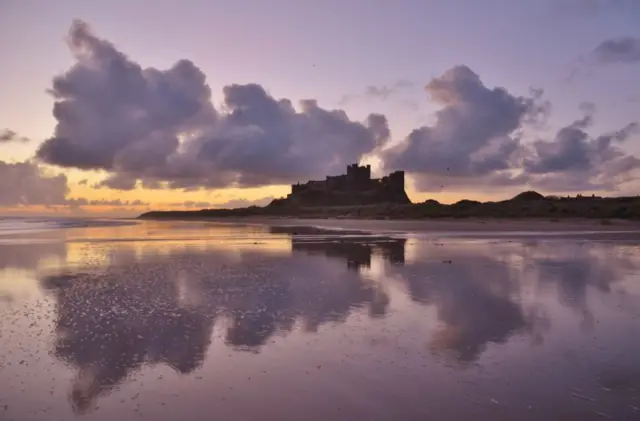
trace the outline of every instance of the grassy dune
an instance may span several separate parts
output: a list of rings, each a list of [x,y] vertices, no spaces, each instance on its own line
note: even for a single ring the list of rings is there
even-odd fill
[[[583,218],[602,219],[604,224],[609,219],[640,219],[640,197],[614,197],[610,198],[592,197],[545,197],[535,192],[524,192],[509,200],[493,202],[480,202],[464,200],[448,205],[430,199],[422,203],[404,204],[383,204],[355,206],[347,206],[305,207],[292,205],[284,200],[276,200],[266,207],[253,207],[234,209],[205,209],[197,211],[153,211],[140,215],[140,219],[191,219],[262,216],[269,217],[320,218],[378,219],[417,219],[440,218],[547,218],[552,221],[570,218]]]

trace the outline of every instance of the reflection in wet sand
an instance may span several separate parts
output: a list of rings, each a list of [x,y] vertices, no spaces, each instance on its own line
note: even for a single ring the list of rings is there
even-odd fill
[[[313,259],[303,258],[298,262],[246,253],[238,262],[228,264],[223,253],[206,253],[196,250],[172,254],[172,266],[152,255],[139,258],[125,249],[121,255],[109,259],[117,265],[84,274],[48,276],[42,279],[41,285],[55,297],[57,318],[55,356],[78,369],[78,373],[72,389],[71,400],[76,411],[81,412],[89,410],[98,395],[107,393],[144,365],[166,364],[185,375],[202,365],[216,319],[224,318],[228,325],[225,342],[234,349],[258,352],[273,334],[291,332],[298,322],[305,332],[316,332],[321,324],[329,322],[344,322],[353,309],[367,307],[371,317],[384,315],[389,299],[383,290],[361,278],[357,272],[336,270]],[[372,246],[350,241],[340,242],[337,247],[332,243],[308,243],[314,252],[323,251],[327,256],[352,262],[356,255],[363,260],[359,263],[368,262],[374,249],[404,248],[404,240]],[[391,254],[397,263],[403,251],[395,250]],[[298,250],[299,243],[293,241],[293,250]],[[302,278],[303,269],[310,271]]]
[[[209,227],[211,238],[205,241],[190,237],[190,241],[116,242],[59,243],[53,254],[74,260],[70,271],[64,265],[39,270],[38,262],[52,253],[52,248],[12,249],[12,254],[31,253],[15,260],[36,273],[46,301],[52,302],[53,332],[50,354],[74,372],[68,394],[74,412],[109,420],[112,412],[100,406],[109,396],[127,388],[133,378],[156,367],[168,367],[179,376],[212,372],[217,382],[207,386],[221,394],[219,387],[243,391],[238,402],[201,400],[187,405],[207,419],[218,413],[222,418],[250,419],[260,414],[262,419],[333,419],[339,416],[356,419],[414,419],[431,414],[433,419],[598,419],[603,415],[631,419],[638,407],[640,362],[634,356],[640,346],[630,339],[640,313],[640,253],[634,244],[569,241],[507,241],[423,240],[281,228],[244,232],[242,247],[233,246],[233,229],[225,226],[224,237],[215,238],[215,228]],[[266,404],[259,396],[276,383],[280,392],[290,397],[286,406],[273,396]],[[6,320],[18,320],[26,309],[13,302],[5,304]],[[13,340],[10,326],[0,321],[0,333],[5,341]],[[88,245],[83,253],[66,253],[67,248],[80,244]],[[228,363],[232,355],[248,355],[242,364]],[[315,410],[297,413],[296,400]],[[434,396],[427,402],[416,396],[418,389]],[[24,403],[43,398],[36,393],[22,397]],[[264,386],[256,389],[240,381],[249,379]],[[275,241],[289,244],[288,254],[281,246],[273,247]],[[148,419],[173,419],[161,412]],[[14,358],[1,355],[0,367]],[[51,404],[63,419],[62,407]],[[250,409],[261,401],[264,410]],[[244,366],[256,368],[249,376]],[[266,377],[261,384],[257,372]]]
[[[48,260],[65,261],[67,248],[64,243],[48,241],[36,242],[28,241],[30,242],[18,242],[14,243],[4,242],[0,243],[0,270],[9,269],[35,270]]]
[[[124,282],[120,277],[80,275],[76,276],[56,276],[43,279],[43,286],[54,293],[57,306],[55,356],[78,369],[78,374],[69,397],[76,412],[83,412],[90,409],[97,396],[108,392],[128,378],[132,371],[139,369],[142,365],[164,363],[183,374],[190,373],[202,364],[209,343],[213,321],[204,314],[191,310],[180,305],[174,281],[163,278],[155,278],[152,286],[134,282]]]

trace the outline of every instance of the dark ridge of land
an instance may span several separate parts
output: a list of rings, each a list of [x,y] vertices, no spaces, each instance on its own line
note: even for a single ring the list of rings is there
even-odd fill
[[[139,219],[201,219],[239,217],[263,217],[361,219],[376,219],[391,220],[414,219],[455,218],[544,218],[553,221],[572,218],[599,219],[604,223],[611,219],[640,219],[640,196],[628,197],[610,197],[582,196],[566,197],[544,196],[536,192],[528,191],[520,194],[509,200],[490,202],[480,202],[469,200],[462,200],[453,204],[442,204],[434,200],[408,204],[386,203],[356,206],[297,206],[278,198],[266,207],[251,206],[247,208],[229,209],[206,209],[195,211],[153,211],[139,215]]]

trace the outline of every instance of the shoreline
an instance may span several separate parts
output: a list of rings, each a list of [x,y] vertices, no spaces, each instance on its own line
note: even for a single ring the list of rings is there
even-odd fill
[[[584,218],[570,218],[555,220],[536,218],[469,218],[461,219],[455,218],[382,220],[376,219],[316,218],[300,218],[265,216],[248,216],[244,217],[213,217],[191,218],[145,218],[141,221],[172,222],[207,222],[225,224],[314,227],[326,229],[353,230],[372,232],[439,233],[455,233],[484,234],[488,236],[513,233],[546,234],[574,234],[578,233],[587,234],[635,234],[640,240],[640,221],[628,220],[608,220],[604,223],[600,220]]]

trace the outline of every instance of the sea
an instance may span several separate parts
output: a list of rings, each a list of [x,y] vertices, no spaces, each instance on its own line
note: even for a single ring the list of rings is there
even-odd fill
[[[72,218],[50,217],[0,217],[0,236],[7,236],[19,234],[39,233],[70,228],[80,228],[117,226],[130,225],[136,223],[130,220],[118,219],[88,218]]]

